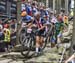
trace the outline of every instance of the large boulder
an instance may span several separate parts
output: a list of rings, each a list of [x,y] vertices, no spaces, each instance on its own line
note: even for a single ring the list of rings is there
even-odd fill
[[[73,31],[73,25],[70,23],[67,29],[68,30],[62,33],[63,37],[66,37],[71,35]]]

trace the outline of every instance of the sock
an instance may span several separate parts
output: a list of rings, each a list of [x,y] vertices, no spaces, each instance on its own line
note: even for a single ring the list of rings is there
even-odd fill
[[[41,50],[41,46],[39,49],[39,53]]]
[[[39,52],[39,48],[36,47],[36,52],[38,53]]]

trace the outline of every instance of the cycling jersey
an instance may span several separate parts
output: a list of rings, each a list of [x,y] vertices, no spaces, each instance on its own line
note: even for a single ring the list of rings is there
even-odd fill
[[[26,10],[28,14],[28,15],[32,16],[32,7],[29,5],[26,6]]]
[[[35,14],[38,10],[34,7],[32,9],[32,13]]]
[[[36,24],[38,29],[41,28],[41,25],[42,27],[45,22],[44,20],[40,18],[39,21],[35,20],[34,20],[33,24],[34,22],[35,26]],[[43,36],[44,34],[45,28],[41,30],[40,30],[35,34],[38,36]]]
[[[31,22],[32,17],[28,15],[24,17],[22,17],[22,22],[29,23]]]
[[[47,10],[45,11],[45,15],[48,19],[49,18],[49,14]]]
[[[55,25],[56,30],[62,31],[61,30],[62,26],[63,28],[63,23],[59,22],[58,21]]]
[[[48,21],[46,21],[46,24],[50,24],[50,22]]]
[[[45,25],[45,21],[44,20],[40,18],[39,21],[35,20],[34,21],[33,23],[37,25],[39,29],[40,27],[41,29],[41,25],[42,27],[44,23]]]
[[[41,14],[41,18],[42,17],[45,15],[45,11],[42,9],[40,10]]]
[[[59,22],[58,22],[55,24],[56,36],[60,34],[61,31],[62,33],[63,23]]]
[[[51,23],[57,23],[57,21],[56,17],[53,16],[51,20]]]

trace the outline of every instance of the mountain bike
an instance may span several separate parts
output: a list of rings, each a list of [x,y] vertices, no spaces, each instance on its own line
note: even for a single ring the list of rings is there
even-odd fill
[[[22,44],[22,49],[21,54],[24,56],[29,55],[29,52],[32,56],[33,55],[36,47],[36,37],[35,39],[37,30],[35,27],[32,27],[32,29],[28,29],[26,28],[21,29],[19,39],[21,46]],[[44,31],[43,38],[44,38],[42,47],[41,48],[42,52],[43,51],[49,41],[49,39],[48,41],[49,33],[45,32]],[[26,48],[27,48],[27,49],[26,50]]]
[[[26,50],[30,53],[28,55],[32,56],[33,54],[34,56],[36,45],[36,37],[35,39],[37,30],[33,27],[31,30],[32,30],[31,33],[26,34],[29,36],[26,38],[25,37],[25,41],[23,43],[24,45],[27,45],[28,44],[29,48],[29,50]],[[47,44],[48,36],[48,34],[44,33],[43,38],[44,38],[43,43],[41,49],[43,51]],[[28,40],[27,44],[26,43],[26,39],[27,41]],[[22,55],[24,56],[23,53]],[[22,52],[23,52],[23,51],[22,50]]]
[[[21,29],[20,28],[19,35],[19,41],[21,45],[21,54],[24,56],[28,56],[30,50],[29,41],[29,34],[27,32],[27,28],[25,27]]]

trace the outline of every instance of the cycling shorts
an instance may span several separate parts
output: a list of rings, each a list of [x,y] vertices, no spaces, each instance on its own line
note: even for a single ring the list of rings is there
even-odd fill
[[[46,30],[41,30],[37,32],[36,35],[37,36],[44,36],[44,31]]]

